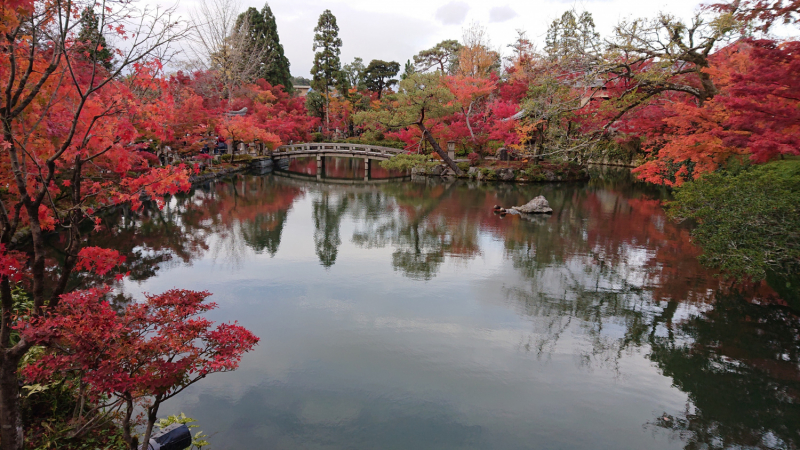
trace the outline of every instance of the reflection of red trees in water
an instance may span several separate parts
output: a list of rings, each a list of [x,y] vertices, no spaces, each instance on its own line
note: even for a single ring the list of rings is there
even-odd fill
[[[326,157],[324,164],[324,172],[323,176],[327,178],[346,179],[359,179],[364,178],[365,172],[364,158]],[[288,171],[298,173],[309,175],[317,175],[317,165],[316,158],[296,158],[290,159]],[[402,172],[388,170],[382,167],[378,161],[371,161],[370,166],[370,179],[376,179],[389,178],[394,177],[403,176]]]
[[[627,187],[587,188],[583,186],[543,186],[541,190],[554,209],[554,214],[527,219],[514,215],[500,216],[492,213],[493,204],[508,206],[525,203],[529,198],[517,188],[458,190],[457,195],[441,185],[426,190],[408,191],[396,197],[399,209],[410,221],[421,220],[418,214],[425,214],[424,222],[447,233],[442,239],[447,242],[444,254],[462,257],[473,257],[481,253],[478,235],[480,231],[491,233],[504,241],[507,253],[534,267],[575,263],[615,275],[607,279],[650,290],[655,300],[709,301],[722,284],[712,272],[702,267],[696,258],[701,251],[690,242],[690,229],[672,222],[666,217],[659,200],[640,194],[624,191]],[[434,207],[425,209],[421,195],[437,202]],[[445,222],[447,227],[436,227]]]
[[[304,174],[311,175],[316,175],[317,167],[316,158],[292,158],[289,162],[289,171],[291,172]]]
[[[363,159],[357,158],[325,158],[325,162],[324,167],[325,171],[323,175],[328,178],[348,179],[363,178],[365,174],[365,168]]]
[[[201,256],[209,250],[208,237],[215,234],[225,237],[230,235],[239,227],[245,235],[246,241],[250,237],[257,242],[269,241],[271,232],[279,232],[293,203],[304,194],[298,187],[277,183],[270,177],[239,177],[229,182],[218,183],[206,191],[196,190],[193,195],[176,197],[169,201],[163,210],[153,207],[134,214],[123,210],[107,219],[104,224],[109,232],[93,235],[89,243],[93,245],[116,249],[128,259],[119,269],[123,272],[130,271],[132,280],[143,280],[155,275],[160,265],[176,259],[185,263]],[[100,282],[83,278],[91,276],[83,273],[77,283]],[[280,237],[271,237],[276,248]]]
[[[384,168],[380,165],[379,161],[372,161],[370,169],[370,177],[375,179],[386,178],[397,176],[401,175],[388,170]]]
[[[298,187],[277,183],[272,178],[260,177],[248,177],[242,176],[229,183],[222,183],[208,193],[198,197],[201,215],[197,220],[202,221],[209,220],[225,229],[236,223],[252,222],[257,218],[283,211],[288,211],[296,199],[302,196],[303,192]]]

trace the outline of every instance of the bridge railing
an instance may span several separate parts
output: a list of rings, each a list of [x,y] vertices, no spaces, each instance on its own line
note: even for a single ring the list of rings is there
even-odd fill
[[[279,147],[273,151],[273,155],[293,153],[302,153],[306,152],[313,153],[327,152],[338,153],[365,154],[379,154],[389,157],[406,152],[401,149],[379,146],[363,144],[325,143],[306,143],[302,144],[284,145]]]

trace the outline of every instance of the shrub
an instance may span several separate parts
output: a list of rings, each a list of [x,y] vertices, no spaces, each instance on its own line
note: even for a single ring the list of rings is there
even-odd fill
[[[477,153],[473,152],[468,154],[469,164],[471,166],[477,166],[480,161],[480,155]]]
[[[470,166],[471,165],[467,162],[458,162],[457,165],[461,171],[466,173],[468,170]]]
[[[530,166],[520,171],[522,172],[520,173],[530,181],[545,181],[546,177],[541,168],[537,166]]]
[[[481,172],[483,174],[483,178],[487,180],[496,180],[497,178],[497,174],[494,170],[487,168],[483,168],[482,167]]]
[[[439,163],[428,161],[428,158],[424,155],[420,155],[400,154],[402,155],[397,155],[388,160],[380,162],[380,165],[387,170],[409,170],[413,168],[426,169],[437,165]]]
[[[704,252],[700,259],[706,265],[724,270],[727,274],[737,278],[763,279],[770,273],[795,276],[800,272],[800,243],[797,233],[800,227],[800,160],[784,160],[747,168],[728,170],[706,174],[697,180],[686,183],[676,190],[675,201],[668,203],[668,213],[675,219],[692,219],[698,223],[692,232],[693,240],[702,247]]]

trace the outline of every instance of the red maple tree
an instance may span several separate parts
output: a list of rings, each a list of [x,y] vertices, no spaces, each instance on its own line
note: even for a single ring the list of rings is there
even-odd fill
[[[24,374],[29,382],[49,384],[56,374],[78,380],[79,406],[73,418],[79,430],[113,415],[116,410],[123,410],[122,428],[125,441],[132,450],[139,447],[133,434],[135,408],[141,405],[146,409],[146,425],[142,442],[149,442],[160,405],[207,375],[236,369],[243,354],[255,346],[259,339],[236,323],[215,325],[199,315],[217,307],[216,303],[204,302],[211,293],[172,289],[160,295],[147,295],[144,302],[130,304],[123,313],[116,312],[104,298],[109,288],[93,288],[64,295],[56,311],[22,328],[21,334],[26,341],[48,346],[52,350],[24,368]]]

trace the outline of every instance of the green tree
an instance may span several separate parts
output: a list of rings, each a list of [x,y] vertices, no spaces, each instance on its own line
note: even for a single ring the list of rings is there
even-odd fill
[[[290,78],[293,85],[294,86],[310,86],[311,84],[311,80],[305,77],[299,76],[294,76]]]
[[[351,87],[356,87],[359,91],[367,89],[364,78],[366,68],[363,63],[363,59],[359,57],[355,57],[352,63],[344,65],[343,71],[348,80]]]
[[[407,61],[404,67],[404,71],[400,76],[401,80],[404,80],[415,73],[416,73],[415,67],[414,66],[409,59]]]
[[[461,175],[462,171],[440,146],[430,131],[430,127],[439,124],[443,118],[452,114],[459,110],[460,106],[452,92],[442,83],[442,75],[438,72],[432,73],[417,73],[400,82],[398,93],[385,96],[381,104],[377,109],[357,113],[353,119],[357,123],[372,126],[377,124],[390,129],[398,129],[413,126],[418,127],[424,138],[430,143],[433,148],[455,173]]]
[[[432,49],[423,50],[413,57],[417,71],[424,72],[437,69],[444,74],[454,74],[458,63],[458,56],[463,46],[457,40],[445,40],[435,45]]]
[[[341,77],[341,68],[340,57],[342,42],[338,35],[339,28],[335,17],[330,10],[325,10],[319,18],[318,23],[314,30],[315,34],[313,46],[315,53],[314,63],[311,70],[313,76],[312,87],[325,95],[325,117],[326,129],[329,128],[330,121],[329,114],[329,103],[330,91]]]
[[[325,114],[326,100],[318,91],[312,90],[306,95],[305,105],[308,115],[313,117],[317,117],[321,119],[325,119]]]
[[[573,9],[562,14],[561,18],[554,20],[547,30],[545,50],[550,59],[575,58],[595,54],[599,51],[600,43],[599,33],[595,32],[595,25],[591,13],[585,11],[577,15]]]
[[[85,51],[89,56],[90,61],[101,65],[110,71],[114,68],[112,61],[113,55],[102,33],[102,26],[98,17],[92,8],[86,7],[81,14],[80,26],[81,28],[77,40],[81,46],[85,46]]]
[[[364,81],[367,88],[371,91],[378,93],[378,99],[380,99],[384,90],[396,84],[398,80],[392,78],[397,75],[400,69],[399,63],[393,61],[389,62],[378,60],[372,60],[366,68],[364,72]]]
[[[237,29],[245,23],[249,24],[248,37],[248,46],[254,49],[263,49],[263,55],[256,77],[264,79],[273,85],[283,85],[287,92],[291,92],[293,87],[290,71],[290,64],[284,53],[284,49],[280,42],[275,17],[267,2],[261,11],[251,7],[237,18],[236,27]]]
[[[758,280],[763,279],[769,272],[796,277],[800,271],[800,176],[800,160],[785,160],[746,168],[742,170],[732,169],[708,174],[697,180],[684,184],[677,190],[675,200],[669,206],[670,216],[679,219],[691,219],[698,223],[692,233],[694,241],[702,247],[704,252],[700,259],[704,264],[722,269],[737,278],[748,277]]]

